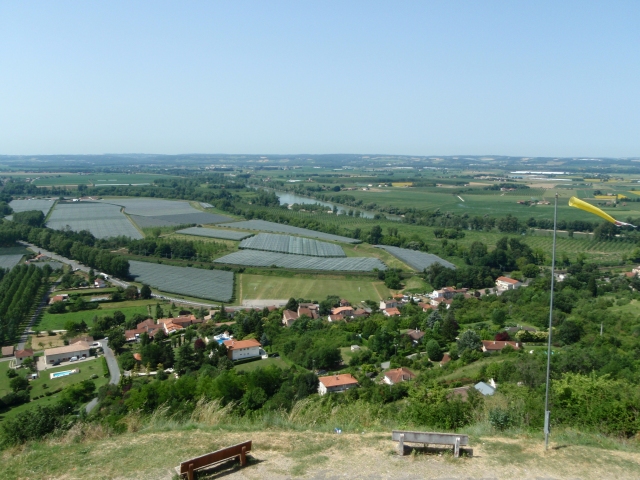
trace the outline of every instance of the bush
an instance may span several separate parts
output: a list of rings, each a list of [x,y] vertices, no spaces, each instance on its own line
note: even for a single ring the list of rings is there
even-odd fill
[[[433,361],[438,361],[442,360],[443,356],[442,350],[441,350],[440,346],[436,340],[432,339],[427,342],[426,347],[426,351],[429,359]]]
[[[500,431],[506,430],[508,428],[513,425],[513,420],[512,416],[508,410],[499,408],[495,408],[489,411],[489,421],[493,428]]]

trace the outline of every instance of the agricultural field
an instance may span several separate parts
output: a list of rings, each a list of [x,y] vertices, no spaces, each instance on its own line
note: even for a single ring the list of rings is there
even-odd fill
[[[228,302],[232,299],[234,287],[234,276],[233,272],[218,270],[208,270],[186,267],[180,267],[136,261],[130,261],[130,273],[136,282],[145,283],[159,290],[170,293],[174,293],[204,299]]]
[[[26,211],[37,210],[42,211],[45,216],[46,217],[50,210],[54,206],[55,200],[39,199],[30,199],[28,200],[12,200],[9,204],[14,212],[22,212]]]
[[[111,315],[116,311],[120,311],[128,318],[136,314],[140,314],[145,315],[149,314],[149,306],[155,306],[159,300],[132,300],[134,301],[112,302],[107,302],[101,303],[98,309],[75,312],[67,312],[59,314],[52,314],[45,310],[40,320],[31,328],[35,331],[64,330],[66,322],[71,321],[78,323],[84,321],[90,328],[93,324],[93,318],[96,317]]]
[[[391,246],[379,245],[375,246],[388,252],[416,270],[422,273],[426,267],[427,268],[434,263],[438,263],[447,268],[451,268],[456,269],[455,265],[435,255],[413,250]]]
[[[183,201],[143,198],[108,198],[108,199],[99,200],[103,203],[124,207],[126,212],[139,228],[143,228],[173,226],[191,224],[213,224],[232,221],[232,218],[224,215],[215,214],[204,212],[193,207],[189,202]]]
[[[367,299],[376,301],[387,298],[391,295],[390,290],[385,287],[382,281],[369,279],[371,278],[325,275],[297,275],[289,277],[240,274],[240,303],[244,300],[303,298],[314,300],[322,300],[331,294],[349,300],[353,305]]]
[[[215,263],[244,266],[263,267],[268,267],[275,266],[280,268],[310,270],[335,271],[369,272],[375,269],[382,270],[386,270],[386,265],[376,258],[364,257],[330,258],[283,254],[279,253],[248,250],[242,250],[214,260]]]
[[[54,229],[62,230],[68,227],[75,231],[88,230],[97,238],[105,238],[117,236],[124,236],[140,240],[143,236],[120,210],[119,206],[106,204],[78,202],[79,203],[60,203],[56,205],[47,223],[47,227]]]
[[[152,184],[156,179],[180,178],[166,175],[144,174],[130,174],[106,173],[104,174],[92,174],[88,175],[66,174],[42,175],[38,175],[40,178],[35,179],[32,183],[37,186],[56,186],[93,185],[97,186],[108,185],[112,186],[123,185],[145,185]]]
[[[333,241],[347,243],[359,243],[360,241],[356,239],[316,231],[277,223],[260,220],[249,220],[223,224],[219,225],[221,227],[227,227],[239,229],[243,229],[277,233],[291,234],[320,239],[321,240]]]
[[[0,268],[5,269],[11,269],[19,263],[24,256],[21,254],[15,254],[11,255],[0,255]]]
[[[239,243],[239,249],[259,250],[277,252],[291,254],[324,257],[346,257],[345,253],[339,245],[300,237],[265,233],[260,233]]]
[[[238,241],[254,235],[253,233],[210,228],[191,227],[185,229],[179,230],[174,233],[179,234],[196,236],[221,239]]]

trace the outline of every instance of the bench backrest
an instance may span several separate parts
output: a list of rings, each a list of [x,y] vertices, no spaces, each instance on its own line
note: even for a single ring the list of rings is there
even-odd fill
[[[460,439],[459,445],[466,446],[469,444],[468,435],[462,434],[441,433],[429,432],[403,431],[396,431],[395,429],[392,433],[392,438],[395,442],[400,440],[400,434],[404,435],[404,442],[415,443],[451,445],[455,445],[456,438]]]
[[[225,448],[185,461],[180,463],[180,474],[184,474],[188,473],[190,464],[193,464],[193,469],[195,470],[233,457],[238,456],[242,453],[242,448],[245,447],[245,453],[251,451],[252,441],[248,441]]]

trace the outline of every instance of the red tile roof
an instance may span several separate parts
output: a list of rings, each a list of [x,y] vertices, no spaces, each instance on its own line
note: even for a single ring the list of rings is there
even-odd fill
[[[319,377],[319,381],[327,388],[339,386],[350,385],[357,385],[358,381],[350,374],[340,374],[338,375],[333,375],[329,376]]]
[[[502,276],[501,276],[497,278],[496,281],[500,281],[512,284],[522,283],[520,281],[510,278]]]
[[[416,377],[416,374],[410,370],[404,367],[402,367],[397,369],[391,370],[385,373],[385,377],[390,380],[392,384],[395,384],[404,381],[410,380]]]
[[[388,316],[392,316],[399,315],[401,314],[399,310],[397,308],[393,307],[391,308],[387,308],[383,310],[386,315]]]
[[[228,350],[247,348],[256,347],[261,347],[261,343],[255,339],[251,339],[238,341],[232,339],[224,341],[224,345],[226,346]]]
[[[15,352],[15,358],[24,358],[33,357],[34,353],[32,349],[26,349],[22,350],[19,350]]]
[[[484,340],[482,342],[484,348],[489,351],[494,351],[501,350],[508,345],[516,349],[520,348],[520,342],[508,341]]]

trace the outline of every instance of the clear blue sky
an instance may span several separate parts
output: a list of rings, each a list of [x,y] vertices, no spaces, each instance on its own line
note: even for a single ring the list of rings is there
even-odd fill
[[[640,1],[387,1],[235,1],[17,2],[0,0],[0,154],[111,153],[376,153],[427,155],[468,154],[500,154],[534,156],[640,156]]]

